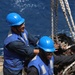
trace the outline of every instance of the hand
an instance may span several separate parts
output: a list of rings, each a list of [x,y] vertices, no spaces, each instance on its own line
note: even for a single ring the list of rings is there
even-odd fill
[[[39,53],[39,49],[34,49],[34,54],[38,54]]]

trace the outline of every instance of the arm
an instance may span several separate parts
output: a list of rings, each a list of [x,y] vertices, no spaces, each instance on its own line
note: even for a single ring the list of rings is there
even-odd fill
[[[28,39],[30,43],[31,44],[35,46],[36,46],[37,42],[41,36],[33,36],[32,34],[28,33]]]
[[[55,61],[54,59],[54,64],[56,65],[60,64],[58,65],[62,65],[71,64],[74,60],[75,62],[75,54],[71,55],[65,56],[64,55],[56,56],[54,56]]]
[[[39,75],[38,72],[38,70],[34,67],[33,66],[27,69],[27,75]]]
[[[36,54],[40,51],[37,49],[35,49],[29,46],[26,46],[23,42],[19,41],[15,41],[10,43],[6,46],[8,50],[12,51],[24,56],[30,56],[34,55],[34,52]]]

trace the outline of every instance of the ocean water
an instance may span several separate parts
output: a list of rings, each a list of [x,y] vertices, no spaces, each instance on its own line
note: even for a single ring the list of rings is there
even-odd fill
[[[50,36],[51,34],[51,18],[50,13],[51,15],[50,7],[51,5],[50,4],[51,0],[1,0],[0,3],[0,48],[1,52],[0,50],[0,55],[4,53],[2,52],[4,39],[5,39],[10,28],[7,22],[6,23],[6,18],[7,14],[11,13],[9,12],[14,12],[19,13],[24,19],[25,17],[25,23],[26,29],[34,35],[46,35]],[[70,34],[70,32],[66,21],[64,17],[63,13],[61,9],[60,5],[59,3],[58,12],[58,33],[65,33]],[[69,2],[70,8],[71,8],[74,21],[75,21],[75,0],[68,0]]]

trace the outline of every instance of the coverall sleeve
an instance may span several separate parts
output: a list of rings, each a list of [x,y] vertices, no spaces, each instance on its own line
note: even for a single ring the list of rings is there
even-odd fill
[[[37,41],[42,37],[39,35],[37,35],[35,36],[29,33],[28,32],[28,37],[29,43],[35,46],[37,45]]]
[[[55,54],[54,59],[54,64],[56,65],[60,64],[58,65],[70,64],[74,61],[75,61],[75,54],[71,55],[65,56],[64,55],[56,56]]]
[[[15,52],[21,55],[26,56],[32,56],[33,54],[33,52],[34,48],[29,46],[26,46],[25,43],[24,43],[20,41],[14,41],[10,43],[6,46],[7,49],[13,52]]]

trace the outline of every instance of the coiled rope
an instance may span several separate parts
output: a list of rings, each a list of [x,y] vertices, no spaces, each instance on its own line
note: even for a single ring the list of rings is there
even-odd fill
[[[63,12],[66,20],[71,33],[74,40],[74,36],[73,31],[75,31],[74,23],[73,19],[70,8],[68,1],[69,0],[59,0],[59,2],[61,6]],[[55,0],[51,0],[51,24],[52,28],[52,32],[51,36],[52,34],[52,39],[54,39],[54,35],[57,33],[55,33],[57,29],[56,30],[58,18],[57,8],[58,10],[58,1],[56,0],[57,5],[56,3],[55,5]],[[75,64],[75,62],[74,62],[70,65],[64,70],[62,75],[65,75],[66,71]],[[56,10],[54,6],[56,5]],[[70,22],[71,19],[71,24]],[[71,25],[72,22],[72,27]],[[69,17],[68,15],[69,13]],[[67,11],[66,12],[66,10],[67,10]],[[70,19],[69,20],[69,18],[70,18]],[[56,26],[56,27],[55,27],[55,26]]]

